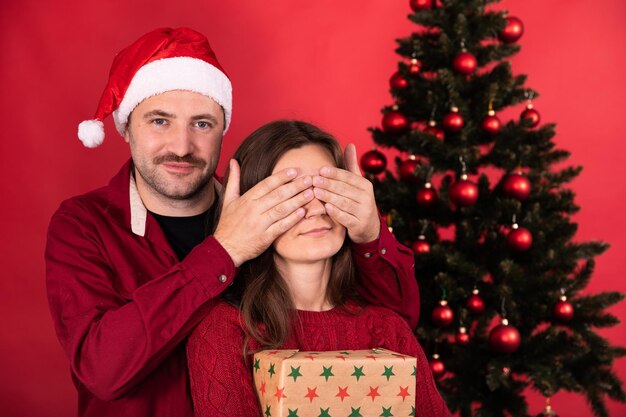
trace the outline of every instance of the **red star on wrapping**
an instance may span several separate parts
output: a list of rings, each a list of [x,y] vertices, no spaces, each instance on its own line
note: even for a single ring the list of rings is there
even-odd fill
[[[401,396],[403,400],[404,401],[406,397],[410,396],[409,392],[408,391],[408,386],[403,388],[403,387],[400,386],[400,391],[398,395],[397,393],[397,396]]]
[[[304,356],[304,358],[307,358],[313,360],[311,361],[315,360],[315,356],[311,355],[306,355],[308,356]]]
[[[346,357],[342,355],[339,355],[335,357],[341,359],[344,361],[346,360]]]
[[[366,358],[370,358],[374,360],[375,362],[376,358],[374,355],[367,355]]]
[[[399,354],[394,354],[396,353],[392,354],[394,356],[399,357],[403,359],[403,361],[406,361],[406,356]]]
[[[278,352],[278,350],[273,350],[275,351],[271,351],[267,354],[272,355],[276,355]]]
[[[367,396],[371,396],[373,402],[375,399],[375,397],[380,396],[382,395],[378,393],[379,386],[378,388],[378,386],[374,388],[370,386],[370,391],[368,395],[367,393]]]
[[[312,403],[313,399],[317,397],[319,397],[320,396],[316,394],[316,391],[317,387],[316,387],[312,389],[307,387],[308,392],[306,396],[305,394],[305,398],[309,398],[311,403]]]
[[[344,387],[346,388],[340,388],[342,387],[338,386],[339,391],[337,395],[336,393],[336,397],[340,397],[342,402],[345,398],[350,396],[347,391],[348,390],[348,386]]]
[[[279,401],[283,398],[287,398],[285,394],[284,396],[284,390],[285,388],[280,389],[279,387],[276,388],[276,392],[274,395],[278,400]]]
[[[266,390],[266,383],[264,382],[263,381],[259,390],[262,394],[265,394]]]

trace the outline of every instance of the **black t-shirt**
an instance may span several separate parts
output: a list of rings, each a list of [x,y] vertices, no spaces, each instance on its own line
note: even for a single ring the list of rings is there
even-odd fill
[[[187,217],[174,217],[161,215],[151,212],[149,213],[155,218],[162,229],[170,245],[180,260],[183,260],[192,249],[200,243],[208,236],[212,234],[215,221],[214,216],[216,203],[213,207],[201,214]]]

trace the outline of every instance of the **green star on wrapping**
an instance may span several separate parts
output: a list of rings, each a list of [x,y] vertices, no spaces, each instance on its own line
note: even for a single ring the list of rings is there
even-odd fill
[[[260,359],[255,359],[255,360],[254,366],[255,372],[259,370],[260,368]]]
[[[330,376],[334,376],[334,374],[332,372],[332,366],[331,366],[327,368],[324,365],[323,367],[323,371],[320,375],[320,376],[324,376],[327,382]]]
[[[329,413],[329,409],[330,407],[326,409],[325,410],[320,407],[320,415],[319,413],[318,417],[332,417]]]
[[[271,416],[270,407],[269,405],[266,405],[266,409],[265,413],[266,417],[270,417]]]
[[[352,375],[351,373],[351,376],[355,376],[358,382],[361,376],[365,376],[364,372],[363,371],[363,366],[359,367],[354,366],[354,371]]]
[[[409,416],[415,416],[415,408],[413,405],[412,408],[410,415],[409,413]]]
[[[363,417],[361,413],[360,414],[360,409],[361,407],[354,409],[356,408],[351,407],[352,411],[350,415],[347,417]]]
[[[393,372],[393,365],[389,367],[385,366],[384,367],[385,370],[381,375],[386,377],[388,382],[390,378],[390,377],[395,375]]]
[[[413,366],[414,370],[412,374],[410,375],[415,376],[416,376],[416,366],[415,365]]]
[[[288,412],[289,412],[287,417],[299,417],[297,413],[298,411],[298,409],[293,410],[289,409],[288,408]]]
[[[300,372],[300,366],[296,368],[295,369],[292,365],[291,367],[291,373],[287,376],[293,377],[295,382],[297,381],[297,377],[302,376],[303,376]]]
[[[275,373],[275,364],[271,363],[270,362],[270,366],[268,371],[270,375],[270,379]]]
[[[382,408],[382,412],[380,415],[380,417],[393,417],[393,413],[392,415],[391,410],[392,407],[387,408],[383,407]]]
[[[350,352],[344,351],[342,351],[338,353],[345,355],[350,355]]]

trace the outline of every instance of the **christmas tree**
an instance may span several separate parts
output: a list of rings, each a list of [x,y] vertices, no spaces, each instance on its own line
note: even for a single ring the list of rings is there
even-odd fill
[[[573,242],[577,227],[570,217],[580,210],[568,185],[582,170],[565,164],[569,152],[555,147],[555,124],[541,124],[539,112],[531,103],[539,94],[525,85],[525,75],[514,75],[508,59],[521,50],[516,42],[523,34],[522,20],[487,7],[498,0],[412,0],[410,19],[417,25],[414,34],[398,40],[397,52],[402,58],[389,82],[395,105],[384,107],[381,128],[370,128],[375,143],[384,148],[395,148],[405,157],[397,157],[395,173],[388,169],[385,155],[376,149],[363,155],[360,165],[374,183],[378,204],[397,238],[414,248],[416,273],[421,293],[421,320],[416,333],[431,362],[441,392],[452,411],[464,416],[529,416],[524,390],[536,389],[548,399],[561,389],[585,394],[595,416],[607,416],[606,396],[626,403],[626,394],[612,368],[614,359],[626,355],[626,349],[611,345],[594,330],[619,324],[617,318],[604,311],[625,297],[616,291],[592,295],[583,292],[594,272],[594,259],[609,247],[603,242]],[[502,123],[497,113],[519,104],[527,104],[519,118]],[[541,415],[553,415],[549,405]]]

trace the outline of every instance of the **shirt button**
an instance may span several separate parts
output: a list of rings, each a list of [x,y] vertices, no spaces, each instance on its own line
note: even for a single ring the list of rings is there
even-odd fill
[[[364,257],[367,258],[371,258],[372,254],[371,256],[371,253],[368,252],[364,254]]]
[[[384,255],[385,255],[387,251],[386,252],[386,248],[382,248],[381,250],[381,254]]]
[[[227,281],[227,276],[223,274],[221,274],[218,278],[221,283],[223,283]]]

